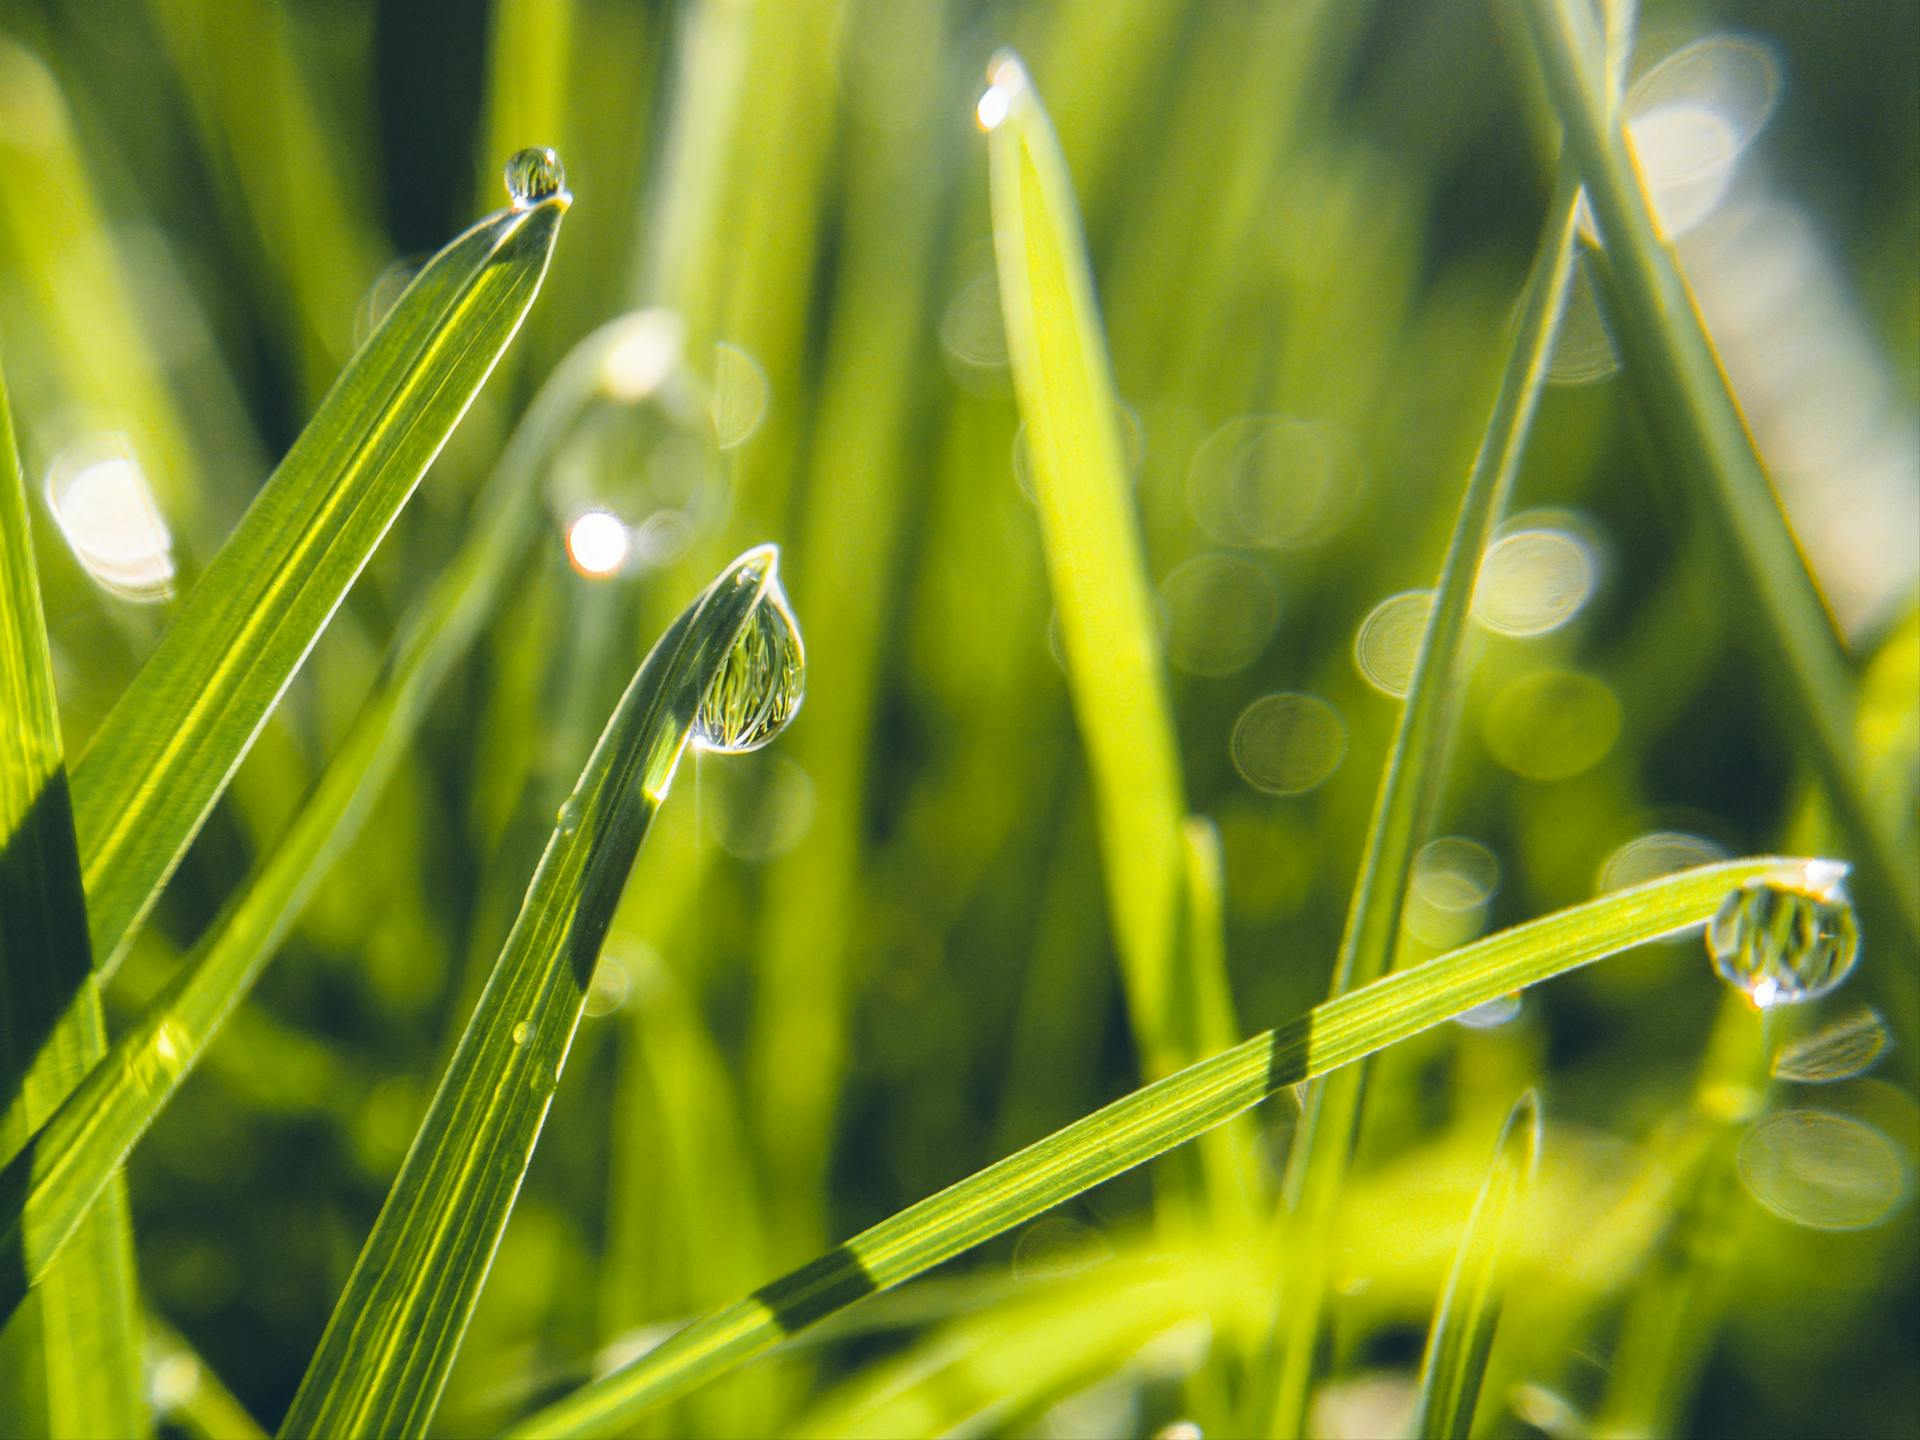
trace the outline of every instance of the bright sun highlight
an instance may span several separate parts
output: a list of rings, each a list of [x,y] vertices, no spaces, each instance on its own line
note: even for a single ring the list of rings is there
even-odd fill
[[[566,543],[570,561],[580,573],[593,577],[605,577],[621,568],[629,549],[629,537],[625,525],[611,513],[596,510],[583,513],[574,520],[567,533]]]

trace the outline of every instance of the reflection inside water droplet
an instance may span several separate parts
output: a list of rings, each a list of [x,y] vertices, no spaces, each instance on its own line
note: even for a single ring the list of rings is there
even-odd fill
[[[694,723],[692,737],[697,747],[717,753],[736,754],[758,749],[776,737],[794,717],[805,695],[805,651],[796,620],[777,580],[767,590],[704,697]]]
[[[518,151],[511,156],[504,167],[504,180],[515,209],[525,208],[564,192],[566,180],[564,168],[554,150],[549,147],[530,147]]]
[[[1858,958],[1859,936],[1854,912],[1837,880],[1823,886],[1775,880],[1751,881],[1727,897],[1708,925],[1706,940],[1716,970],[1729,983],[1747,995],[1756,1008],[1808,1001],[1830,992],[1848,977]]]

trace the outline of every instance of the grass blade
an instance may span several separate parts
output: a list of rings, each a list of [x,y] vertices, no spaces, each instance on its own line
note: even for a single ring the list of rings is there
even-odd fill
[[[775,580],[777,553],[768,545],[738,559],[670,626],[635,675],[565,807],[527,892],[526,901],[281,1427],[281,1434],[421,1434],[431,1416],[525,1173],[579,1020],[599,947],[650,821],[667,791],[702,699],[715,684],[739,678],[729,660]]]
[[[1549,360],[1571,266],[1575,192],[1570,176],[1558,188],[1522,305],[1520,325],[1469,475],[1438,579],[1425,632],[1385,766],[1338,953],[1331,993],[1369,983],[1387,969],[1399,934],[1414,854],[1443,774],[1448,718],[1479,563],[1515,483]],[[1271,1414],[1274,1433],[1289,1435],[1304,1431],[1331,1249],[1326,1242],[1359,1122],[1363,1068],[1354,1068],[1309,1089],[1287,1175],[1291,1271],[1283,1288],[1286,1314],[1276,1335],[1278,1350]]]
[[[382,683],[366,703],[311,796],[271,856],[178,974],[0,1173],[0,1255],[19,1256],[19,1263],[0,1275],[0,1320],[40,1281],[101,1190],[184,1082],[296,922],[315,886],[352,838],[411,739],[440,683],[476,637],[541,515],[533,488],[543,456],[598,383],[600,363],[622,330],[617,320],[578,345],[535,399],[483,495],[473,533],[403,628]]]
[[[178,613],[172,627],[98,731],[74,771],[73,790],[95,965],[107,974],[292,676],[515,332],[539,288],[568,200],[564,191],[539,203],[496,213],[454,240],[429,263],[342,375]]]
[[[1607,264],[1597,268],[1626,366],[1636,378],[1658,446],[1720,534],[1770,657],[1777,657],[1783,690],[1833,805],[1873,889],[1889,894],[1907,951],[1920,947],[1920,858],[1900,828],[1906,820],[1878,802],[1858,765],[1851,730],[1852,673],[1841,644],[1746,427],[1688,287],[1653,214],[1622,126],[1610,112],[1601,79],[1580,58],[1600,51],[1581,0],[1527,0],[1522,7],[1530,41],[1600,231]]]
[[[1503,1304],[1507,1260],[1539,1152],[1539,1118],[1536,1098],[1530,1090],[1513,1106],[1497,1142],[1493,1162],[1467,1221],[1428,1340],[1414,1430],[1424,1440],[1468,1436]]]
[[[537,1414],[511,1432],[521,1437],[602,1434],[773,1347],[779,1340],[869,1295],[902,1282],[1238,1115],[1280,1088],[1333,1071],[1487,1001],[1633,946],[1704,924],[1730,890],[1762,877],[1791,883],[1820,861],[1757,858],[1704,866],[1611,894],[1505,931],[1322,1003],[1308,1014],[1142,1088],[861,1233],[825,1255],[696,1322],[638,1360]]]
[[[0,1154],[9,1155],[106,1047],[101,1006],[90,972],[86,919],[51,668],[25,495],[4,381],[0,376],[0,1084],[4,1085],[5,1117],[0,1126]],[[49,1273],[39,1302],[0,1336],[0,1394],[21,1430],[62,1436],[144,1434],[149,1426],[141,1396],[131,1247],[124,1184],[115,1178],[106,1203],[97,1208],[66,1262]],[[0,1274],[17,1269],[18,1255],[0,1249]]]
[[[1074,708],[1092,772],[1110,914],[1136,1031],[1151,1074],[1193,1058],[1174,1055],[1165,1018],[1179,932],[1185,805],[1164,674],[1118,431],[1116,401],[1075,202],[1059,142],[1018,58],[997,56],[980,113],[988,129],[995,245],[1009,354],[1032,467],[1048,575],[1057,606]]]

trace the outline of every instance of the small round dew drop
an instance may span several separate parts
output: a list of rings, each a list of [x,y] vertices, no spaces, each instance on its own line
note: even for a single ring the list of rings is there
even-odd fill
[[[1853,910],[1836,882],[1821,886],[1764,880],[1749,883],[1729,895],[1709,923],[1706,934],[1707,948],[1719,975],[1747,996],[1756,1009],[1813,1000],[1832,991],[1849,976],[1858,958],[1859,934]]]
[[[530,1034],[530,1026],[526,1021],[516,1022],[511,1032],[512,1043],[516,1046],[524,1045]]]
[[[778,582],[769,587],[703,698],[693,726],[693,740],[701,749],[724,754],[739,754],[758,749],[777,737],[799,710],[805,691],[805,655],[799,628]]]
[[[551,147],[530,147],[515,152],[506,163],[503,178],[515,209],[527,208],[565,191],[565,169],[556,153]]]

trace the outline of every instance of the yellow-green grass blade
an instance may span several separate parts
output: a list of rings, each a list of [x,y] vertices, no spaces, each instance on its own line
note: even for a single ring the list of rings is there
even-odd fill
[[[766,545],[735,560],[669,627],[636,673],[565,806],[529,887],[525,902],[280,1429],[283,1435],[424,1434],[514,1202],[579,1022],[593,967],[634,858],[687,745],[696,712],[776,578],[777,551]]]
[[[1466,486],[1436,586],[1424,636],[1385,765],[1336,961],[1332,993],[1371,982],[1388,968],[1399,933],[1413,858],[1444,772],[1448,719],[1479,564],[1517,478],[1547,367],[1570,270],[1576,194],[1571,177],[1564,177],[1555,194],[1521,308],[1521,319]],[[1330,1256],[1329,1235],[1358,1125],[1364,1068],[1354,1068],[1309,1089],[1287,1177],[1290,1269],[1282,1289],[1284,1312],[1277,1334],[1270,1428],[1282,1435],[1300,1434],[1305,1424]]]
[[[106,1046],[100,1001],[90,973],[86,918],[50,660],[24,490],[4,382],[0,376],[0,1085],[4,1085],[4,1121],[0,1121],[0,1155],[11,1155]],[[148,1427],[141,1396],[131,1248],[124,1187],[117,1180],[63,1264],[49,1273],[39,1302],[0,1333],[0,1406],[22,1431],[62,1436],[144,1434]],[[0,1249],[0,1277],[18,1274],[22,1257]]]
[[[1071,183],[1054,130],[1019,60],[1006,52],[995,59],[981,113],[987,122],[996,256],[1009,356],[1030,459],[1049,580],[1055,597],[1074,708],[1091,767],[1110,912],[1136,1033],[1152,1074],[1193,1058],[1173,1053],[1166,1015],[1179,934],[1185,805],[1163,666],[1117,424],[1116,399]]]
[[[1754,880],[1800,883],[1811,860],[1763,857],[1697,867],[1514,927],[1320,1004],[1307,1014],[1130,1094],[869,1229],[824,1255],[688,1327],[639,1359],[537,1414],[511,1432],[523,1436],[599,1435],[771,1348],[785,1337],[877,1291],[894,1286],[1238,1115],[1278,1089],[1333,1071],[1490,1000],[1647,941],[1687,930],[1707,922],[1729,892]]]
[[[178,613],[171,628],[97,732],[73,773],[73,792],[96,969],[107,974],[303,659],[512,337],[539,289],[569,199],[563,191],[535,204],[498,212],[472,227],[433,258],[349,365]]]
[[[265,1440],[265,1432],[219,1376],[178,1332],[151,1312],[145,1317],[150,1339],[150,1385],[156,1417],[193,1440]]]
[[[439,684],[477,636],[542,514],[534,486],[552,442],[598,385],[600,364],[622,323],[617,321],[582,342],[537,395],[487,486],[473,532],[403,627],[381,683],[362,709],[305,805],[271,855],[173,979],[0,1173],[0,1255],[18,1255],[22,1263],[0,1274],[0,1319],[43,1277],[101,1190],[171,1099],[257,980],[334,860],[349,843],[409,744]]]
[[[1649,203],[1622,125],[1609,108],[1603,81],[1581,58],[1599,53],[1583,0],[1524,0],[1527,33],[1600,233],[1607,264],[1596,268],[1624,362],[1635,380],[1653,436],[1678,480],[1692,489],[1737,573],[1768,659],[1872,891],[1887,895],[1908,952],[1920,946],[1920,856],[1902,828],[1907,818],[1880,802],[1860,769],[1851,731],[1853,674],[1833,625],[1754,446],[1689,289]]]
[[[1469,1435],[1500,1316],[1514,1232],[1523,1221],[1525,1199],[1538,1158],[1539,1120],[1537,1101],[1530,1090],[1517,1102],[1504,1124],[1491,1166],[1476,1199],[1457,1250],[1428,1339],[1413,1431],[1424,1440],[1445,1440]]]

